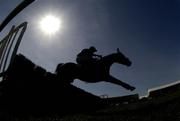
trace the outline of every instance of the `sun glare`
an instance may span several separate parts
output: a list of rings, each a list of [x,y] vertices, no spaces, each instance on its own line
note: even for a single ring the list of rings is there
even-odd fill
[[[52,35],[56,33],[60,28],[61,26],[61,22],[59,18],[55,16],[51,15],[46,15],[48,16],[43,17],[40,22],[40,27],[43,32],[48,35]]]

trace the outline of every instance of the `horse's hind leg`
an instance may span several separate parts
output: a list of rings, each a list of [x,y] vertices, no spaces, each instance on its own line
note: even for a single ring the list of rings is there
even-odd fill
[[[123,87],[128,90],[132,91],[136,88],[128,84],[123,82],[123,81],[120,80],[115,78],[116,77],[111,76],[110,75],[106,81],[107,82],[113,83],[114,84],[119,85]]]

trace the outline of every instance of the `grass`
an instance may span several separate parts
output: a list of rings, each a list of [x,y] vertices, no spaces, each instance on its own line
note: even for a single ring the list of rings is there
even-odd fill
[[[120,105],[107,108],[99,110],[94,112],[69,115],[60,116],[59,114],[52,114],[40,116],[30,115],[23,116],[21,115],[15,115],[3,112],[0,113],[0,119],[6,121],[180,121],[180,98],[172,98],[172,100],[163,97],[164,98],[150,100],[135,102],[135,103]]]

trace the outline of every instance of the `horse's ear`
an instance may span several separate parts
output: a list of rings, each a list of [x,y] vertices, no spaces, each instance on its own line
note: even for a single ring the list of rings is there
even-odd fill
[[[120,53],[120,51],[118,47],[117,49],[117,53]]]

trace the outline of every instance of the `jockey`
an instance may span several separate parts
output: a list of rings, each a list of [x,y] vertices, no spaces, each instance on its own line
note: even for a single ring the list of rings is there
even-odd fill
[[[87,49],[83,49],[77,56],[76,61],[78,64],[87,65],[91,65],[95,63],[100,59],[102,59],[102,56],[101,55],[93,54],[98,51],[96,49],[94,46],[91,46],[91,47]]]

